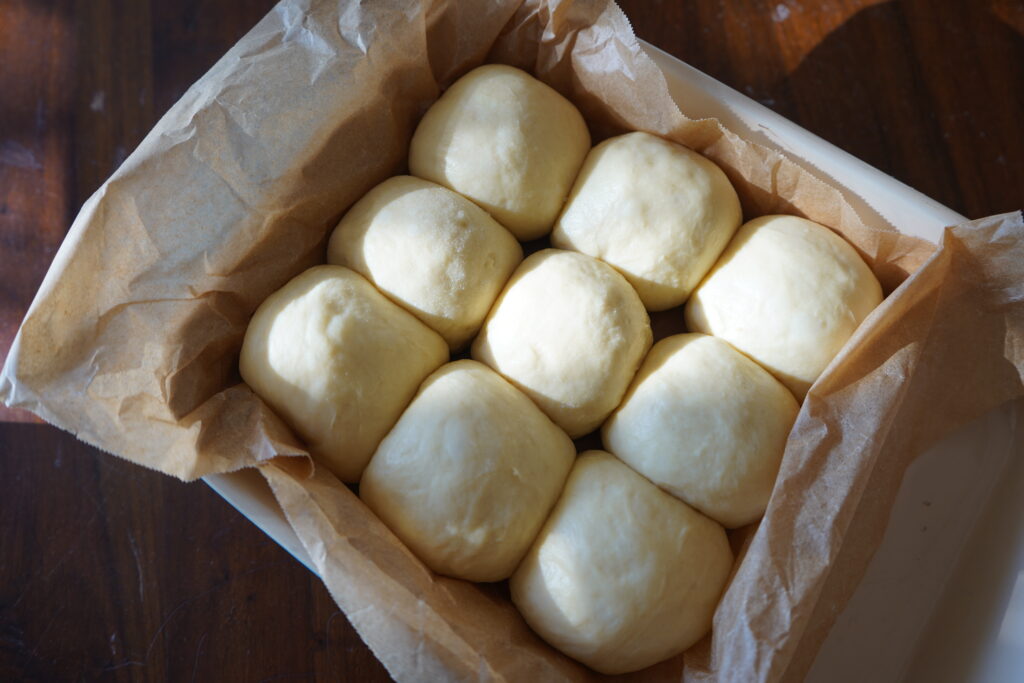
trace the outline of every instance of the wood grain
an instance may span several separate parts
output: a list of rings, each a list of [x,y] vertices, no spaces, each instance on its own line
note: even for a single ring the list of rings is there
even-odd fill
[[[0,519],[5,520],[0,561],[0,681],[110,680],[122,681],[254,681],[274,678],[388,680],[385,672],[352,630],[320,581],[203,484],[187,485],[88,448],[46,425],[6,424],[0,427],[4,453],[0,460],[0,477],[7,493],[0,497]]]
[[[202,484],[185,485],[103,454],[33,420],[26,412],[0,410],[0,477],[5,491],[0,503],[0,680],[209,680],[320,679],[386,680],[386,675],[315,578]],[[774,109],[848,151],[971,218],[1020,208],[1024,195],[1024,3],[1017,0],[824,0],[695,0],[684,2],[621,1],[638,35]],[[273,5],[271,0],[164,0],[0,0],[0,359],[5,356],[13,335],[78,208],[128,154],[167,108]]]

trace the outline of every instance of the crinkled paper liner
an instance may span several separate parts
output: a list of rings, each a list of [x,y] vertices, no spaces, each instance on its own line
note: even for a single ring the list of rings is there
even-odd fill
[[[527,69],[577,103],[598,139],[631,129],[654,132],[692,147],[718,162],[738,189],[746,216],[792,212],[831,226],[858,248],[890,294],[811,390],[789,440],[779,480],[764,521],[736,537],[744,552],[715,617],[713,634],[686,653],[635,676],[651,679],[771,681],[802,676],[880,541],[904,469],[925,446],[972,418],[1021,395],[1024,364],[1024,221],[1018,212],[948,228],[939,247],[895,231],[867,227],[839,191],[776,152],[742,140],[713,120],[691,121],[678,112],[659,70],[641,50],[623,13],[610,1],[497,2],[389,0],[360,3],[284,0],[174,105],[130,157],[82,208],[25,318],[0,377],[0,399],[35,413],[102,449],[186,480],[258,464],[335,599],[389,672],[399,680],[461,679],[534,680],[599,678],[541,642],[517,615],[503,585],[480,586],[431,574],[342,484],[312,466],[299,440],[237,377],[237,354],[249,317],[259,302],[291,277],[322,259],[326,237],[346,208],[376,183],[404,170],[407,145],[419,117],[447,85],[480,62],[501,62]]]

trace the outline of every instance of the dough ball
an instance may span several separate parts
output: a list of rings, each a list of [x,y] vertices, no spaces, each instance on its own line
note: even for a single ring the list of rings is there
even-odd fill
[[[335,229],[328,246],[328,262],[351,268],[366,277],[385,294],[443,336],[453,350],[462,347],[475,335],[488,311],[516,266],[522,259],[522,250],[515,238],[484,211],[463,197],[439,185],[409,176],[389,178],[373,189],[352,207]]]
[[[877,279],[852,246],[828,228],[808,220],[792,216],[776,215],[757,218],[741,226],[713,269],[690,298],[685,313],[688,329],[718,336],[765,367],[802,400],[809,388],[848,340],[861,322],[882,300],[882,290]]]
[[[768,372],[718,338],[697,334],[672,335],[656,344],[646,358],[619,408],[601,428],[604,446],[646,478],[727,527],[734,528],[756,521],[763,514],[774,485],[787,438],[800,407],[789,391]]]
[[[604,263],[579,253],[549,249],[530,255],[516,270],[473,344],[472,357],[492,367],[535,401],[555,423],[574,438],[595,430],[620,401],[653,339],[647,314],[636,292],[621,275]]]
[[[448,359],[448,346],[439,335],[386,298],[361,276],[343,267],[327,265],[307,269],[265,300],[257,309],[246,332],[240,356],[240,373],[247,384],[305,440],[311,454],[343,481],[356,482],[381,439],[394,424],[424,378]]]
[[[421,390],[378,449],[367,468],[359,489],[363,500],[415,554],[437,573],[474,581],[497,581],[508,577],[517,566],[558,497],[575,456],[574,443],[525,396],[489,368],[469,359],[445,365],[426,380]]]
[[[451,86],[423,117],[411,142],[409,163],[412,174],[454,189],[480,205],[522,241],[536,239],[549,233],[590,145],[589,132],[579,111],[555,90],[521,70],[501,65],[484,65],[468,73]]]
[[[709,270],[743,220],[738,196],[724,173],[712,161],[680,145],[644,132],[634,132],[604,141],[591,150],[580,171],[568,201],[552,232],[552,246],[582,252],[612,265],[632,284],[649,310],[658,311],[681,305]]]
[[[731,570],[733,558],[723,527],[662,491],[608,453],[591,450],[579,456],[558,502],[510,583],[512,600],[527,621],[549,644],[603,674],[617,674],[639,670],[680,653],[702,638],[711,629],[712,617]]]

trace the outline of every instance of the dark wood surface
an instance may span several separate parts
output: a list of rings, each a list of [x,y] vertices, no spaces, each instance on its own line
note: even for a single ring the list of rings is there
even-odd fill
[[[182,484],[94,450],[19,411],[0,411],[0,680],[386,680],[386,675],[315,578],[203,484]],[[686,2],[622,1],[638,35],[765,104],[884,171],[972,218],[1020,208],[1024,201],[1024,2],[1017,0],[812,1],[696,0]],[[77,210],[185,89],[270,8],[272,0],[0,0],[0,359]]]

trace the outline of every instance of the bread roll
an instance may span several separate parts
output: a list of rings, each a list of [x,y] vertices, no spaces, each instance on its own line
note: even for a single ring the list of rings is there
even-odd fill
[[[621,404],[601,429],[604,446],[646,478],[730,529],[756,521],[764,512],[774,485],[789,432],[800,408],[790,392],[768,372],[718,338],[695,334],[681,334],[661,340],[651,349]]]
[[[328,246],[328,261],[358,271],[386,295],[443,336],[452,349],[460,349],[475,335],[488,311],[516,266],[522,259],[522,250],[513,236],[480,208],[460,195],[434,183],[408,176],[399,176],[388,179],[374,188],[351,208],[334,231]]]
[[[710,631],[713,613],[728,579],[733,559],[723,527],[664,492],[607,453],[592,450],[579,456],[558,502],[510,583],[512,600],[531,627],[556,648],[601,673],[616,674],[639,670],[684,651]]]
[[[756,218],[741,227],[717,263],[689,300],[685,313],[688,329],[718,336],[765,367],[802,400],[809,388],[848,340],[860,323],[883,300],[879,281],[853,248],[830,229],[808,220],[792,216],[776,215]]]
[[[555,423],[575,438],[596,429],[619,402],[653,339],[647,314],[634,289],[611,266],[579,253],[549,249],[531,255],[518,267],[494,307],[472,346],[472,357],[491,366],[535,401]]]
[[[455,190],[477,203],[522,241],[536,239],[548,235],[590,145],[589,133],[581,115],[567,99],[545,84],[521,70],[501,65],[484,65],[473,70],[454,83],[424,115],[411,142],[409,163],[412,174]]]
[[[576,454],[572,441],[525,396],[487,367],[470,359],[445,365],[425,381],[421,390],[380,445],[365,472],[360,487],[361,498],[415,554],[436,572],[473,581],[497,581],[508,577],[521,560],[559,494]]]
[[[640,131],[605,140],[590,151],[578,175],[568,201],[556,223],[551,239],[553,246],[582,252],[612,265],[633,285],[648,310],[659,311],[681,305],[709,270],[743,220],[739,199],[727,177],[713,162],[683,146]]]
[[[240,373],[249,386],[304,439],[312,455],[344,481],[356,482],[375,448],[397,419],[424,378],[448,359],[448,346],[439,335],[386,298],[361,276],[343,267],[326,265],[307,269],[265,300],[257,309],[247,329],[241,350]]]

